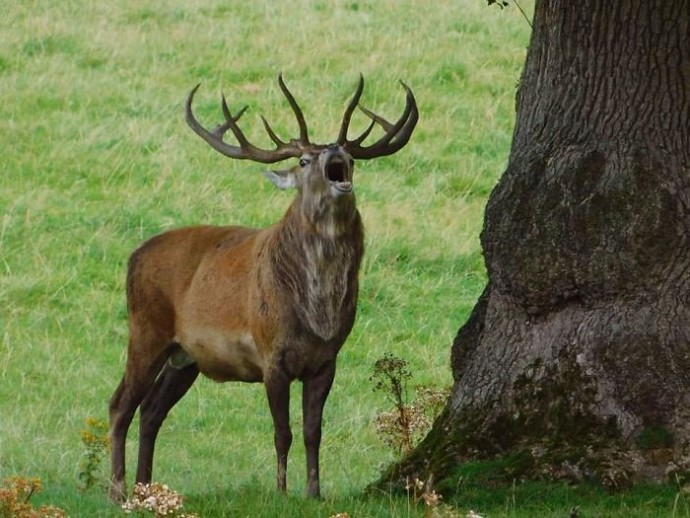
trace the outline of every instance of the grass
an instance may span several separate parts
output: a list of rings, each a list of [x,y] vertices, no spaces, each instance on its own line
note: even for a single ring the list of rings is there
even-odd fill
[[[264,113],[284,137],[295,132],[294,122],[274,80],[281,70],[305,112],[315,141],[331,141],[360,71],[366,79],[364,104],[392,118],[403,108],[404,96],[398,78],[409,84],[417,96],[422,118],[409,146],[396,156],[357,164],[356,189],[367,232],[357,324],[340,357],[338,375],[326,409],[322,461],[324,502],[305,501],[298,385],[293,390],[294,441],[287,498],[275,494],[272,426],[261,385],[217,384],[201,379],[167,419],[158,443],[155,477],[189,497],[189,507],[203,516],[324,516],[347,511],[352,516],[422,516],[403,496],[362,497],[362,490],[393,457],[374,433],[373,420],[385,403],[369,381],[374,362],[389,350],[409,361],[417,383],[451,384],[450,343],[486,283],[478,238],[487,196],[505,166],[512,131],[514,94],[530,30],[518,10],[487,8],[481,0],[448,0],[430,6],[415,0],[251,2],[157,0],[102,2],[75,0],[0,1],[0,140],[3,150],[0,166],[0,479],[11,475],[40,476],[46,489],[36,499],[66,508],[72,516],[121,516],[99,488],[80,493],[76,488],[81,453],[79,434],[87,417],[107,419],[107,402],[122,373],[126,335],[124,281],[127,256],[144,238],[173,227],[199,223],[265,226],[280,218],[291,198],[263,181],[259,164],[230,161],[208,149],[185,125],[181,111],[186,92],[200,80],[199,115],[209,125],[219,119],[219,91],[225,90],[232,108],[250,104],[242,124],[252,141],[267,144],[256,113]],[[457,504],[495,516],[531,516],[538,497],[521,498],[518,485],[515,506],[492,490]],[[648,500],[663,502],[657,507],[631,496],[635,506],[669,510],[680,493],[668,487]],[[629,508],[623,495],[601,513]],[[562,514],[570,499],[559,495],[551,506]],[[130,434],[129,461],[134,461],[136,437]],[[361,115],[353,123],[355,131],[366,123]]]

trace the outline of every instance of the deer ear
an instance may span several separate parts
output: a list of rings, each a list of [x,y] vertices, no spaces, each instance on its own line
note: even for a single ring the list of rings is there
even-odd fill
[[[264,176],[274,184],[274,185],[283,190],[291,188],[296,187],[296,177],[294,173],[290,168],[286,170],[277,170],[279,171],[269,170],[264,172]]]

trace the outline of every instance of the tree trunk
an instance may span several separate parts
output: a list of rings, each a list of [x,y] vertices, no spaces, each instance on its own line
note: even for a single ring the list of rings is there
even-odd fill
[[[434,474],[435,480],[451,477],[455,467],[466,460],[511,455],[521,460],[519,471],[528,476],[573,477],[596,476],[606,484],[616,486],[649,477],[657,479],[689,470],[690,458],[690,198],[690,0],[537,0],[531,41],[516,100],[517,117],[508,167],[489,198],[481,237],[489,281],[470,318],[457,334],[451,354],[455,385],[446,410],[417,450],[388,474],[388,481]]]

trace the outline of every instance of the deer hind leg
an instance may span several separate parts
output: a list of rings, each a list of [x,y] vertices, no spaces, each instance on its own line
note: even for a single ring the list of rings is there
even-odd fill
[[[196,364],[189,364],[179,369],[168,362],[157,379],[155,384],[141,404],[140,411],[140,438],[136,482],[146,484],[151,483],[153,459],[156,438],[163,422],[172,408],[187,392],[198,377],[199,371]]]
[[[303,424],[307,471],[307,497],[320,498],[319,461],[319,451],[321,442],[323,409],[335,376],[335,362],[326,365],[312,378],[303,380]]]
[[[285,492],[287,488],[286,479],[288,454],[292,441],[292,434],[289,419],[290,380],[285,373],[279,370],[275,370],[269,375],[265,381],[266,392],[274,426],[274,441],[277,457],[277,486],[279,491]]]
[[[126,495],[125,482],[125,445],[127,433],[137,408],[153,385],[166,359],[168,340],[154,333],[142,337],[143,333],[131,332],[127,362],[124,375],[110,401],[109,410],[110,419],[111,461],[111,484],[109,494],[111,501],[120,502],[124,500]]]

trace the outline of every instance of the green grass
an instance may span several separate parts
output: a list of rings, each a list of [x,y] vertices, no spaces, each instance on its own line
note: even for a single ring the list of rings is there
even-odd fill
[[[324,502],[305,501],[298,385],[294,387],[292,414],[295,434],[287,499],[275,494],[272,428],[262,386],[198,382],[167,420],[158,443],[155,477],[189,497],[189,508],[207,516],[326,516],[347,510],[352,516],[422,516],[403,496],[362,497],[362,491],[394,457],[374,434],[373,419],[386,403],[369,381],[374,362],[388,350],[410,362],[417,383],[452,383],[449,360],[451,340],[471,310],[486,280],[478,239],[487,196],[505,166],[512,131],[514,94],[530,30],[517,10],[488,8],[482,0],[455,0],[426,4],[416,1],[271,1],[157,0],[101,2],[42,0],[22,2],[0,1],[0,143],[0,479],[12,475],[40,476],[46,488],[35,500],[62,506],[73,516],[119,516],[99,487],[83,493],[76,489],[82,447],[78,436],[88,416],[106,420],[107,402],[122,373],[126,335],[124,281],[127,256],[144,238],[173,227],[196,223],[268,225],[280,217],[291,200],[262,179],[260,164],[230,161],[213,152],[184,125],[181,106],[188,90],[200,80],[199,117],[209,124],[219,121],[219,92],[225,91],[233,108],[250,104],[242,125],[252,140],[267,144],[256,113],[264,113],[284,137],[295,132],[295,124],[274,80],[280,71],[305,110],[314,141],[331,141],[360,71],[366,78],[364,104],[394,118],[405,103],[399,78],[414,88],[422,118],[409,146],[396,156],[357,164],[356,189],[367,232],[357,324],[340,357],[338,375],[326,409],[322,453]],[[496,516],[533,516],[535,496],[505,507],[510,497],[479,490],[476,500],[458,500],[458,505]],[[654,509],[671,510],[677,493],[668,487],[648,500],[662,503]],[[559,488],[551,507],[562,513],[574,499],[559,495]],[[630,507],[623,495],[594,513]],[[137,441],[133,432],[129,440],[130,481]],[[358,115],[354,129],[365,127],[364,116]],[[630,497],[646,509],[653,504]]]

